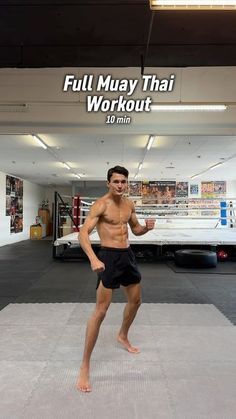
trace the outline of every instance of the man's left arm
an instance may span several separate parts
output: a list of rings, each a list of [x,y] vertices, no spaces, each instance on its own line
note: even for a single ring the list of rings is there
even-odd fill
[[[146,219],[145,221],[145,225],[141,225],[138,220],[135,211],[134,205],[135,204],[131,203],[132,207],[131,217],[130,218],[129,223],[131,230],[134,235],[139,236],[143,235],[149,231],[155,228],[155,219]]]

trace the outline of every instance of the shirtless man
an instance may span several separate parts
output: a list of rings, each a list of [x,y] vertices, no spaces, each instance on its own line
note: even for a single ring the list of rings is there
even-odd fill
[[[155,224],[155,220],[147,219],[145,226],[140,225],[137,219],[135,212],[134,203],[123,196],[127,188],[128,178],[128,170],[123,167],[117,166],[108,170],[107,179],[108,193],[96,201],[92,206],[90,212],[81,228],[79,237],[81,246],[89,258],[92,270],[98,274],[96,307],[87,325],[84,352],[79,376],[76,385],[77,389],[83,392],[90,392],[91,388],[89,380],[89,376],[90,358],[98,336],[101,323],[105,317],[108,308],[111,302],[113,289],[118,288],[122,285],[127,298],[127,302],[124,311],[122,324],[117,336],[118,342],[129,352],[135,354],[139,353],[139,349],[131,345],[128,339],[128,331],[136,315],[138,309],[141,303],[141,289],[140,284],[141,276],[136,264],[135,258],[129,245],[128,236],[128,223],[134,235],[142,235],[153,229]],[[101,247],[97,257],[92,248],[89,237],[89,235],[96,225],[101,242]]]

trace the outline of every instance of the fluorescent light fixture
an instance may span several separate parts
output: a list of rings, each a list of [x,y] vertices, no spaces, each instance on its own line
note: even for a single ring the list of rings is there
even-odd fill
[[[63,165],[69,170],[71,170],[70,166],[65,162],[62,162]]]
[[[46,150],[48,148],[46,144],[37,136],[33,134],[32,136],[33,138],[37,143],[39,145],[44,149]]]
[[[216,165],[213,165],[207,169],[206,169],[199,173],[190,177],[192,178],[190,179],[194,179],[199,176],[209,171],[210,170],[212,170],[220,166],[226,162],[224,161],[225,162],[221,162],[214,164]]]
[[[75,174],[73,175],[79,179],[81,179],[81,176],[79,174]]]
[[[150,8],[153,10],[170,10],[168,9],[177,10],[236,10],[236,0],[150,0]]]
[[[195,111],[200,112],[214,112],[225,111],[227,108],[227,106],[223,104],[161,104],[159,105],[151,105],[151,110],[154,111],[165,111],[163,112],[171,111],[184,112],[188,111],[195,112]]]
[[[142,168],[143,164],[142,161],[140,164],[139,162],[138,170],[139,172]]]
[[[224,162],[220,162],[210,167],[209,168],[208,170],[212,170],[222,165]]]
[[[154,136],[152,134],[149,138],[148,142],[146,147],[148,151],[149,151],[152,146],[154,140]]]

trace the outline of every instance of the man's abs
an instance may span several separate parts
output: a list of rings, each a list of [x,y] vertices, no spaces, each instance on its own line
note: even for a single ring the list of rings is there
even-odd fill
[[[97,229],[101,242],[101,246],[110,247],[122,248],[126,248],[129,247],[128,236],[128,229],[126,224],[122,224],[112,225],[104,222],[97,224]]]

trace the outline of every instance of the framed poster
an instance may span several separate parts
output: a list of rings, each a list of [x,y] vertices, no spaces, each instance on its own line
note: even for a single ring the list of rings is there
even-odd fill
[[[176,182],[176,198],[180,198],[184,197],[182,198],[188,197],[188,182]]]
[[[10,233],[13,234],[18,233],[23,231],[23,180],[12,176],[6,175],[6,216],[10,216]]]
[[[157,204],[158,200],[158,196],[159,192],[158,187],[158,182],[156,181],[143,181],[142,186],[142,203],[145,204]]]
[[[198,195],[199,191],[199,187],[198,184],[191,184],[190,187],[190,194],[193,195]]]
[[[175,203],[176,191],[176,182],[174,181],[159,181],[157,182],[158,192],[158,199],[157,203],[160,204],[173,204]]]
[[[142,182],[140,181],[130,181],[129,184],[128,189],[130,198],[131,197],[137,197],[142,196]]]

